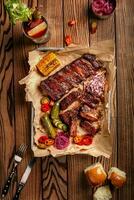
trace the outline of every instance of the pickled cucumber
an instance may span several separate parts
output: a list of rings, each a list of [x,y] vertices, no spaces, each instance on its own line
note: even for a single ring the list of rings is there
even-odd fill
[[[62,122],[59,117],[60,108],[60,104],[58,100],[54,105],[51,111],[51,117],[53,125],[58,128],[66,132],[67,130],[67,125]]]
[[[52,124],[48,114],[46,112],[42,117],[41,119],[42,123],[42,124],[44,127],[44,129],[45,127],[49,135],[49,137],[54,138],[56,137],[56,131]]]

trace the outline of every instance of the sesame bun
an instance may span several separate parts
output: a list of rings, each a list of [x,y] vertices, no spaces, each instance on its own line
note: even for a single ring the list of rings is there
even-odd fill
[[[102,185],[105,181],[107,177],[107,175],[103,168],[104,167],[100,164],[102,163],[98,163],[94,164],[88,167],[84,170],[86,177],[89,183],[94,186],[98,186]]]
[[[103,187],[99,187],[96,191],[93,196],[93,200],[108,200],[112,199],[112,196],[109,186],[101,186]]]
[[[126,180],[126,173],[123,171],[122,171],[119,169],[115,167],[113,167],[109,170],[108,175],[108,179],[111,181],[112,185],[118,188],[123,186],[125,184]]]

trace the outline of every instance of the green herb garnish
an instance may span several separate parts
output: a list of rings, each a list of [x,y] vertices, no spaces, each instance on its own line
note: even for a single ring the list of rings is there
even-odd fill
[[[9,15],[9,17],[12,23],[15,24],[16,24],[17,21],[21,21],[24,22],[30,20],[28,19],[32,19],[33,10],[27,7],[28,6],[20,1],[22,0],[6,0],[5,5],[5,7]]]

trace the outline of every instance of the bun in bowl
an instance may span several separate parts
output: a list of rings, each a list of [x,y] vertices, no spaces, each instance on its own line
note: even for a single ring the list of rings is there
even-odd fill
[[[89,183],[93,186],[101,186],[105,181],[107,177],[107,175],[103,168],[104,167],[100,164],[102,163],[97,163],[95,164],[94,164],[88,167],[84,170],[84,172]]]
[[[113,186],[114,186],[118,188],[122,187],[125,183],[126,181],[126,173],[123,171],[115,167],[113,167],[109,170],[108,174],[108,178]]]

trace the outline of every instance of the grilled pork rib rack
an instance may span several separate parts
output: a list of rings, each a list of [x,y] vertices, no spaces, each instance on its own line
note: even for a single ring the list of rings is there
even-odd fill
[[[55,101],[60,100],[61,109],[60,116],[63,121],[70,126],[70,135],[74,135],[77,130],[78,125],[87,133],[93,136],[101,129],[101,122],[103,118],[104,112],[105,95],[107,82],[106,75],[106,70],[103,66],[103,62],[97,59],[95,55],[89,54],[85,54],[79,58],[61,69],[57,72],[41,82],[40,84],[40,88],[43,94],[48,96]]]

